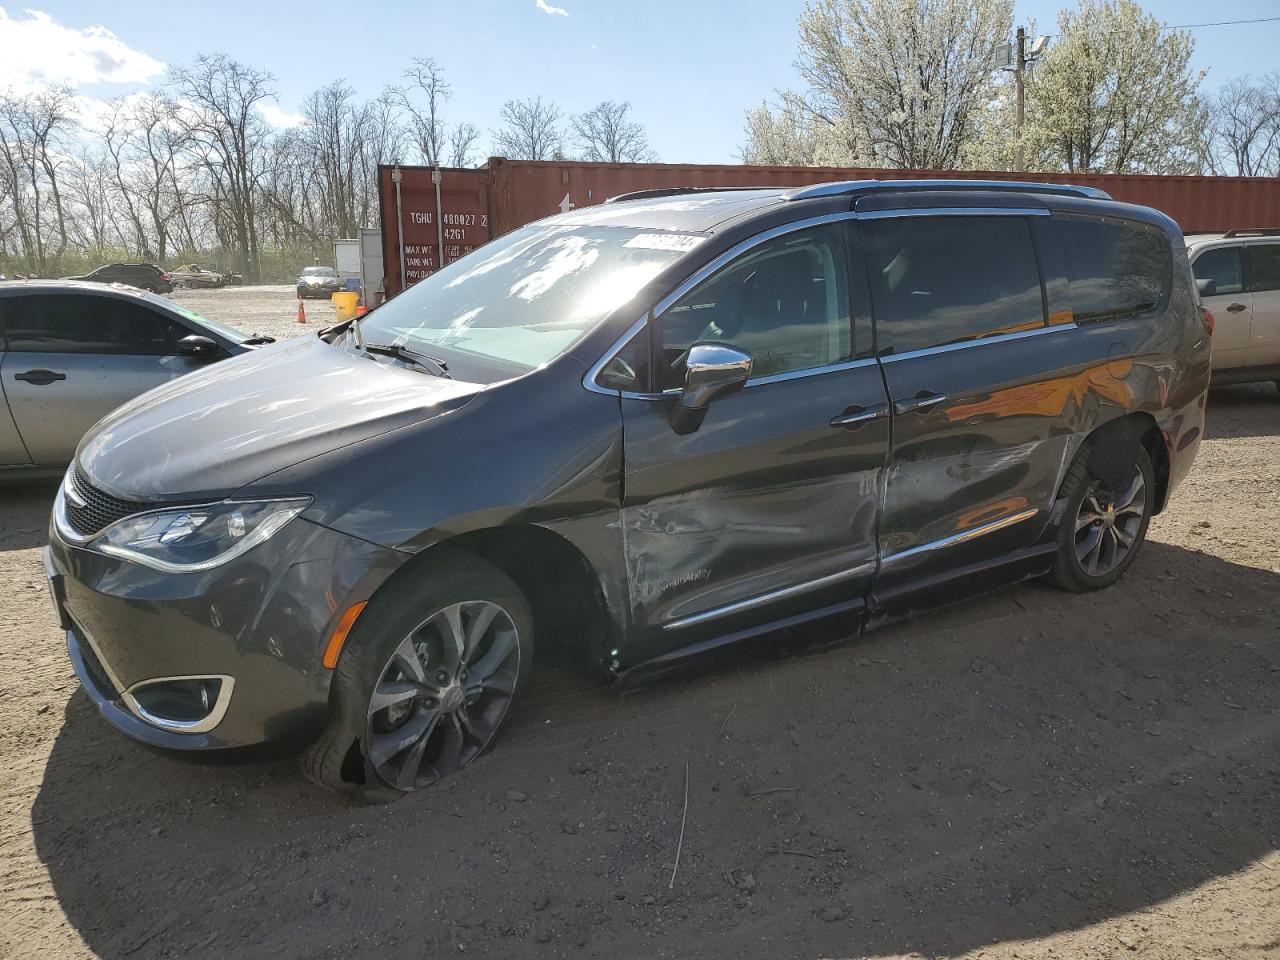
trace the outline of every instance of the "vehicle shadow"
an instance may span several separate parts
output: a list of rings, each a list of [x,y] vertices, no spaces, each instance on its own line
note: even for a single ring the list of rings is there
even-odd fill
[[[1280,436],[1280,393],[1274,383],[1263,383],[1215,387],[1209,392],[1206,410],[1206,438],[1219,439],[1237,437]]]
[[[0,551],[19,550],[43,545],[47,542],[50,510],[58,487],[58,480],[26,481],[0,485]]]
[[[621,698],[560,669],[541,672],[495,753],[441,787],[386,807],[353,807],[312,790],[285,761],[229,767],[181,763],[147,751],[109,732],[81,692],[71,697],[32,814],[35,843],[63,913],[92,951],[106,959],[183,956],[455,955],[460,947],[487,956],[878,956],[908,953],[942,956],[1083,927],[1155,905],[1240,869],[1280,848],[1280,647],[1272,616],[1280,575],[1165,544],[1150,543],[1125,581],[1099,594],[1075,597],[1031,583],[872,634],[853,644],[648,687]]]

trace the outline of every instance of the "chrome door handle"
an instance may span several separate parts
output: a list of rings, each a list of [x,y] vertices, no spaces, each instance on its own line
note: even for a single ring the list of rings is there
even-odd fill
[[[14,375],[16,380],[27,382],[36,385],[47,385],[56,381],[65,380],[67,376],[63,373],[43,369],[36,369]]]
[[[838,427],[848,429],[852,429],[866,423],[886,417],[888,413],[888,404],[880,404],[875,406],[865,408],[861,407],[851,407],[842,414],[833,418],[829,422],[832,427]]]
[[[949,399],[947,394],[922,391],[914,397],[909,399],[894,402],[894,412],[899,415],[925,411],[945,402]]]
[[[1246,305],[1238,302],[1234,302],[1227,306],[1226,310],[1229,312],[1239,312],[1246,309]]]

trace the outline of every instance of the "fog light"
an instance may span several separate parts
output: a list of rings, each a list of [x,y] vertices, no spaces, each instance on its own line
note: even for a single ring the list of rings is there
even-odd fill
[[[230,676],[209,676],[161,678],[144,681],[129,688],[122,696],[126,704],[136,716],[152,725],[175,732],[186,733],[201,733],[212,729],[220,722],[228,707],[234,683]]]

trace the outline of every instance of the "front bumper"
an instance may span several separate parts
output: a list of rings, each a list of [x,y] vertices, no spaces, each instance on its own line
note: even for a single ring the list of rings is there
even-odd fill
[[[52,524],[44,562],[55,607],[66,634],[69,655],[77,676],[104,718],[123,733],[157,747],[180,750],[231,748],[269,742],[300,741],[317,733],[327,718],[331,672],[320,665],[323,647],[339,617],[351,604],[367,599],[407,557],[297,517],[273,538],[220,568],[197,574],[164,574],[67,543]],[[150,680],[188,677],[220,677],[231,681],[221,716],[210,728],[180,732],[151,721],[129,693]]]

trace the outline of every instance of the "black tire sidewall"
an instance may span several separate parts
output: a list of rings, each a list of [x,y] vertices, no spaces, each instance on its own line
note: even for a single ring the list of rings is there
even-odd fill
[[[380,591],[360,615],[343,650],[334,676],[338,709],[349,734],[360,743],[364,742],[368,703],[383,670],[396,647],[418,626],[440,609],[461,601],[486,600],[503,607],[516,627],[520,660],[512,707],[529,677],[534,653],[534,628],[531,610],[524,595],[514,582],[495,566],[462,551],[440,547],[432,548],[433,557],[413,570],[404,572]],[[395,789],[383,784],[366,763],[367,788]],[[497,739],[510,716],[510,707],[489,746]]]
[[[1067,489],[1064,489],[1065,503],[1058,533],[1058,551],[1052,576],[1057,585],[1076,592],[1085,592],[1105,588],[1120,579],[1134,563],[1145,541],[1150,522],[1154,513],[1156,493],[1153,468],[1149,456],[1143,447],[1137,446],[1135,456],[1135,466],[1142,472],[1146,493],[1146,508],[1132,548],[1116,568],[1101,575],[1090,575],[1084,569],[1077,555],[1075,522],[1082,503],[1096,479],[1087,467],[1088,450],[1083,453],[1083,459],[1073,467],[1068,476]]]

